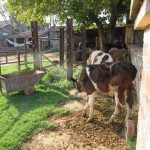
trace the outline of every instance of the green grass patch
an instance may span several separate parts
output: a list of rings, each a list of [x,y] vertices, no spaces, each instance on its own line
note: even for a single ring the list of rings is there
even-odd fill
[[[136,148],[136,138],[131,138],[133,139],[129,138],[128,138],[126,142],[126,146],[125,146],[124,150],[135,150]]]
[[[7,74],[14,73],[12,72],[17,72],[18,70],[18,65],[16,64],[12,64],[8,65],[2,65],[1,67],[1,71],[2,75]],[[21,65],[21,71],[28,70],[34,69],[33,68],[33,64],[29,64],[26,68],[25,65]]]
[[[24,142],[26,142],[26,140],[30,138],[35,131],[40,128],[45,129],[50,129],[54,127],[54,125],[47,122],[45,120],[48,115],[60,115],[65,113],[68,111],[58,107],[59,104],[68,100],[69,100],[69,93],[64,89],[57,87],[49,85],[43,86],[45,85],[38,85],[37,87],[37,91],[34,95],[30,96],[26,96],[21,92],[17,92],[13,94],[12,93],[9,97],[5,97],[1,95],[0,96],[0,116],[1,120],[0,125],[0,149],[6,150],[19,149]]]
[[[66,72],[62,68],[58,68],[54,67],[53,69],[47,70],[46,69],[47,73],[43,78],[36,86],[36,93],[30,96],[25,96],[22,91],[17,91],[7,96],[0,94],[0,150],[14,150],[21,149],[24,143],[26,143],[28,139],[29,139],[37,132],[43,130],[53,129],[55,127],[52,122],[47,122],[46,119],[49,115],[62,115],[67,113],[68,111],[59,107],[60,104],[69,100],[73,98],[74,97],[69,94],[68,89],[69,89],[73,86],[72,83],[66,80]],[[13,69],[11,65],[6,65],[8,71],[10,72],[4,71],[4,74],[13,72]]]

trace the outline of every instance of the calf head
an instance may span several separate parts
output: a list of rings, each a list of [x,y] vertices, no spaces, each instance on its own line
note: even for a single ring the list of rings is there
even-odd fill
[[[72,80],[74,84],[75,82],[76,88],[80,94],[81,91],[82,92],[84,92],[84,90],[81,80],[80,82],[80,78],[77,79],[71,78],[71,82]]]

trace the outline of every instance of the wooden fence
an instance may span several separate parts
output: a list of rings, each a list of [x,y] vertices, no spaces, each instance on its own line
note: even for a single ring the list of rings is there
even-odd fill
[[[27,67],[28,64],[33,63],[34,63],[34,69],[38,69],[43,68],[42,62],[43,58],[47,60],[52,64],[44,67],[57,66],[58,64],[62,67],[64,67],[65,58],[64,39],[64,29],[62,26],[60,29],[60,40],[59,38],[60,44],[60,49],[58,52],[60,53],[59,62],[57,64],[50,60],[45,54],[50,52],[43,51],[42,43],[42,39],[38,39],[37,28],[37,22],[31,22],[32,34],[32,49],[27,49],[26,40],[23,48],[9,47],[0,47],[0,58],[4,57],[3,60],[5,57],[5,60],[1,61],[0,59],[0,65],[8,64],[13,63],[17,63],[18,65],[18,71],[22,70],[21,69],[21,65],[25,65]],[[74,47],[73,49],[73,19],[71,18],[67,18],[67,47],[66,54],[67,74],[67,79],[70,80],[73,75],[73,67],[79,66],[77,65],[73,66],[73,62],[74,58],[72,57],[75,57],[77,53],[81,53],[82,61],[78,63],[86,66],[86,35],[85,28],[82,28],[82,38],[81,36],[82,42],[82,51],[80,50],[73,51]],[[11,61],[7,58],[11,55],[15,55],[16,57],[15,61]],[[28,62],[28,57],[29,55],[33,57],[33,62]],[[22,58],[23,56],[23,60]]]

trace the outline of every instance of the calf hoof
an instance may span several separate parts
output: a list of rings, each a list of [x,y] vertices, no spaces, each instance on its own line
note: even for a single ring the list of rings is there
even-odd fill
[[[86,111],[83,111],[82,116],[82,117],[86,117]]]
[[[113,120],[112,121],[111,117],[107,123],[108,124],[112,124]]]
[[[92,121],[92,118],[88,118],[87,120],[87,124],[88,123]]]

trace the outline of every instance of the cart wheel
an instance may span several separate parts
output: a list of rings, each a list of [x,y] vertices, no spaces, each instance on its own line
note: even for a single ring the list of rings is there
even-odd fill
[[[30,85],[28,86],[26,86],[24,90],[25,95],[30,96],[28,95],[32,95],[35,91],[35,87]]]

